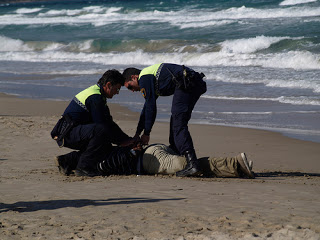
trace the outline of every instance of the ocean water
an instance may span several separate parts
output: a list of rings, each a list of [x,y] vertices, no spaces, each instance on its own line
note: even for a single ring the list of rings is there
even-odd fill
[[[169,62],[186,65],[198,71],[205,72],[208,90],[200,99],[193,113],[192,122],[263,129],[280,132],[288,136],[311,141],[320,142],[320,0],[221,0],[211,1],[207,0],[129,1],[104,1],[100,0],[82,1],[69,0],[41,2],[0,4],[0,92],[11,94],[26,98],[69,100],[82,89],[95,83],[106,70],[115,68],[121,71],[130,66],[142,68],[158,62]],[[140,111],[143,105],[143,97],[139,94],[123,89],[110,102],[120,103],[135,111]],[[158,120],[169,120],[171,97],[158,99]]]

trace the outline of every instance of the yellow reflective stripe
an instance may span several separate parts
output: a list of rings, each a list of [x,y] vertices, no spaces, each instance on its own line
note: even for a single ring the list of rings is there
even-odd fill
[[[88,97],[94,94],[100,94],[101,96],[100,87],[97,85],[93,85],[77,94],[75,97],[80,102],[84,105],[85,105],[85,102]]]
[[[155,64],[146,68],[145,68],[141,71],[139,75],[139,79],[144,75],[148,75],[150,74],[156,76],[158,69],[162,63],[158,63],[160,64]]]

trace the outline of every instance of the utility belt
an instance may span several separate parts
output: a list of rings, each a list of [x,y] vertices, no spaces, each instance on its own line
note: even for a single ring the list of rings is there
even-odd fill
[[[202,72],[200,73],[196,72],[186,68],[183,64],[182,66],[183,70],[183,72],[182,76],[177,77],[167,68],[172,77],[172,81],[175,83],[177,88],[188,92],[192,92],[192,91],[196,86],[197,88],[197,82],[199,82],[199,80],[204,78],[205,76]],[[157,73],[156,77],[155,86],[156,93],[159,97],[160,96],[159,85],[158,79],[160,74]],[[162,69],[162,65],[158,68],[161,69]]]
[[[69,132],[74,125],[74,123],[68,114],[64,115],[63,114],[51,132],[51,137],[56,141],[60,148],[62,148],[64,145],[64,138]]]

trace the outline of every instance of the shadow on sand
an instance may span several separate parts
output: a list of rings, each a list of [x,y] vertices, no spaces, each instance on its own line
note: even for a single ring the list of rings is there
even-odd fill
[[[255,176],[258,177],[320,177],[320,174],[318,173],[313,173],[295,172],[289,172],[276,171],[272,172],[255,172]]]
[[[11,211],[22,212],[32,212],[42,210],[53,210],[63,208],[71,207],[75,208],[79,208],[87,206],[103,206],[124,204],[126,205],[130,204],[145,203],[152,203],[164,201],[179,201],[185,198],[169,198],[163,199],[141,198],[109,198],[111,199],[101,200],[80,199],[74,200],[59,200],[37,201],[28,201],[18,202],[10,204],[0,203],[0,213],[5,212]]]

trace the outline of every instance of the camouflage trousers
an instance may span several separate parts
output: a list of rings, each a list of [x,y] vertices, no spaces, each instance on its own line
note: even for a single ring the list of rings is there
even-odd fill
[[[173,174],[185,168],[186,164],[187,164],[185,156],[180,156],[167,146],[163,144],[153,144],[148,147],[145,152],[143,156],[143,163],[142,161],[143,168],[146,174]],[[203,174],[210,176],[217,177],[239,177],[240,175],[239,170],[240,172],[237,156],[233,157],[206,157],[198,159],[200,162],[200,164]]]

